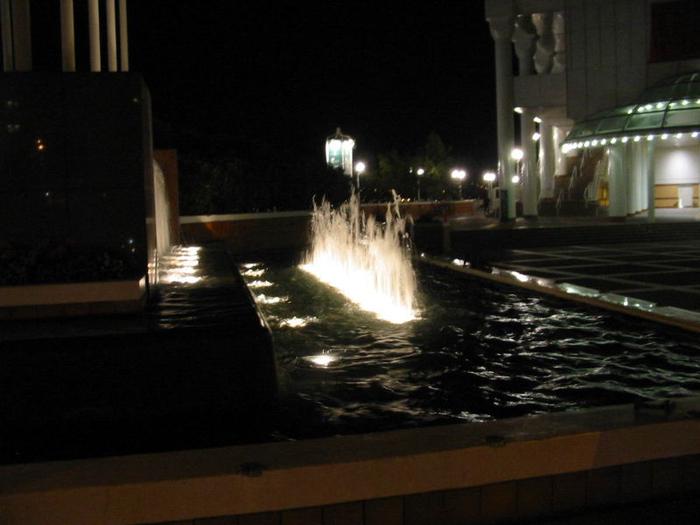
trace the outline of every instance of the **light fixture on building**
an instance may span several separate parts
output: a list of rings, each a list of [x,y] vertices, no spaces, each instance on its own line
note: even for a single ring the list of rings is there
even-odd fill
[[[535,142],[539,141],[541,137],[540,133],[538,132],[534,132],[532,135],[532,140]]]
[[[523,108],[521,107],[514,107],[514,112],[520,114],[524,113],[523,112]]]
[[[667,140],[669,136],[667,133],[665,133],[661,135],[661,139],[663,140]]]
[[[520,181],[520,176],[518,175],[513,175],[511,179],[511,182],[514,184],[518,184]]]
[[[524,156],[524,153],[522,149],[518,148],[513,148],[510,155],[512,160],[518,161],[522,160]]]
[[[542,119],[538,116],[535,116],[533,119],[534,122],[538,124],[540,124],[542,123]]]

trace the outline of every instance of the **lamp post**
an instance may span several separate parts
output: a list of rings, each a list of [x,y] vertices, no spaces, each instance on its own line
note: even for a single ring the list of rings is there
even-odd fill
[[[420,185],[421,177],[424,175],[425,171],[423,168],[418,168],[416,172],[417,176],[417,200],[419,201],[421,200]]]
[[[458,182],[460,200],[464,199],[463,198],[462,193],[462,184],[466,177],[466,171],[462,169],[454,168],[451,173],[451,178]]]
[[[493,201],[493,183],[497,177],[496,173],[492,171],[488,171],[483,173],[483,180],[489,184],[488,195],[488,204],[489,210],[486,211],[490,213],[490,208]]]
[[[519,148],[513,148],[510,155],[512,160],[516,162],[515,174],[511,177],[512,189],[514,196],[514,200],[517,201],[518,199],[518,192],[515,185],[519,184],[521,179],[520,175],[521,173],[521,164],[524,157],[524,151]]]
[[[355,172],[357,176],[357,189],[359,195],[360,187],[360,177],[366,170],[366,166],[364,162],[360,161],[355,164]]]

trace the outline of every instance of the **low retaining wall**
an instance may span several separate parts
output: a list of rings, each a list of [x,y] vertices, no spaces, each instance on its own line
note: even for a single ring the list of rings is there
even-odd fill
[[[278,212],[185,216],[179,218],[183,241],[189,244],[201,244],[217,241],[224,241],[232,254],[239,254],[291,251],[300,251],[307,247],[309,242],[311,211],[293,211],[289,212]],[[478,207],[478,201],[472,200],[400,203],[400,210],[403,216],[411,216],[414,221],[429,217],[448,219],[474,215]],[[362,210],[366,213],[382,216],[386,212],[387,204],[362,204]]]
[[[123,313],[142,310],[145,294],[145,279],[137,280],[53,284],[0,287],[0,319],[23,319],[45,317],[95,315],[93,314]]]
[[[317,525],[336,523],[364,525],[381,524],[486,523],[539,517],[700,491],[700,398],[649,405],[628,405],[497,421],[310,440],[138,456],[0,467],[0,507],[4,524],[136,524],[174,522],[183,525],[210,523],[246,524],[275,523]]]
[[[188,244],[204,244],[217,241],[224,241],[233,255],[290,250],[299,251],[308,246],[311,212],[305,211],[290,212],[249,213],[241,214],[186,216],[180,218],[181,231],[183,241]]]

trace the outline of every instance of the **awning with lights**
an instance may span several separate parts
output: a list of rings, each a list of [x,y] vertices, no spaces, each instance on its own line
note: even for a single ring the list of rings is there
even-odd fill
[[[595,114],[583,121],[576,123],[561,147],[564,153],[581,148],[597,147],[623,142],[661,139],[665,140],[672,136],[683,138],[687,136],[694,138],[700,137],[700,71],[668,79],[645,91],[636,104],[622,106]]]

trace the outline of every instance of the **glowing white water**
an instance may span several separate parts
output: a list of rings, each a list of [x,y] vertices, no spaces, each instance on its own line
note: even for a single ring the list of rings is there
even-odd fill
[[[335,288],[363,309],[376,313],[379,318],[394,323],[404,323],[417,317],[415,298],[417,284],[409,253],[402,241],[405,233],[405,220],[400,217],[398,203],[388,206],[385,225],[377,224],[373,216],[366,217],[360,212],[359,201],[355,195],[335,211],[324,200],[318,208],[315,204],[312,222],[312,246],[300,268],[317,277],[321,281]]]
[[[158,163],[154,159],[153,164],[153,170],[155,201],[156,244],[158,253],[162,255],[166,254],[170,248],[171,243],[170,228],[170,208],[167,193],[164,175]]]

